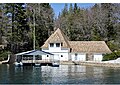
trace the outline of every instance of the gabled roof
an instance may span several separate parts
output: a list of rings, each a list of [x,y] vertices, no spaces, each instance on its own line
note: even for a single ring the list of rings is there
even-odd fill
[[[26,55],[54,55],[51,53],[39,50],[33,50],[33,51],[23,54]]]
[[[77,52],[90,53],[111,53],[111,51],[108,47],[104,41],[69,41],[70,45],[72,49],[71,48],[71,52]]]
[[[76,52],[91,53],[111,53],[111,51],[108,47],[104,41],[70,41],[67,39],[67,35],[66,37],[63,32],[58,28],[46,41],[42,47],[43,48],[48,48],[49,47],[49,43],[56,43],[58,42],[61,43],[59,42],[63,43],[62,49],[63,48],[71,48],[71,52]]]
[[[16,56],[21,55],[54,55],[52,54],[51,53],[39,50],[30,50],[32,51],[20,52],[22,53],[17,53]]]
[[[58,43],[63,43],[63,46],[61,47],[66,48],[70,48],[70,44],[69,46],[67,35],[66,37],[63,32],[58,28],[46,41],[42,47],[43,48],[48,48],[49,47],[49,43],[55,43],[60,42]]]

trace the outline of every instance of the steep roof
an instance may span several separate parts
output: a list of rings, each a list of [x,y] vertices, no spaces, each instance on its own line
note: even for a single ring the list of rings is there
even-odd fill
[[[82,52],[85,53],[83,52],[88,53],[111,53],[111,51],[108,47],[104,41],[69,41],[69,43],[72,49],[71,52]]]
[[[55,43],[59,42],[63,43],[63,46],[61,47],[66,48],[70,48],[70,44],[69,46],[67,35],[66,37],[63,32],[58,28],[46,41],[42,47],[43,48],[48,48],[50,42],[51,43],[57,42]]]
[[[46,41],[42,47],[43,48],[48,48],[50,42],[51,43],[55,43],[60,42],[58,43],[63,43],[62,49],[63,48],[71,48],[71,52],[76,52],[91,53],[111,53],[111,51],[108,47],[104,41],[69,41],[67,37],[68,36],[65,36],[63,32],[58,28]]]

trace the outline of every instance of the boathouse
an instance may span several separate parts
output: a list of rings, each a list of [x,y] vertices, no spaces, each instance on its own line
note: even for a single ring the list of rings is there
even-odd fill
[[[24,64],[30,64],[28,65],[33,64],[35,64],[33,65],[40,63],[38,64],[43,63],[50,63],[54,62],[54,57],[52,53],[47,52],[39,50],[30,50],[32,51],[28,51],[16,54],[16,57],[15,62],[21,63],[20,62]],[[41,56],[43,55],[47,55],[51,56],[49,58],[45,58]]]
[[[58,28],[44,43],[45,44],[41,47],[42,49],[42,51],[48,52],[54,54],[54,58],[57,60],[64,61],[102,61],[103,57],[103,54],[110,53],[111,53],[111,51],[108,47],[104,41],[69,41],[67,37],[61,30],[61,29]],[[41,55],[45,58],[49,58],[49,55]]]

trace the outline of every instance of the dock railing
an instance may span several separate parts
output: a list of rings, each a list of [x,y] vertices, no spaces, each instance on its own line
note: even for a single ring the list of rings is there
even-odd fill
[[[33,62],[33,60],[26,60],[22,60],[22,63],[52,63],[55,62],[59,63],[61,61],[57,60],[49,59],[46,59],[42,60],[34,60],[35,61]]]

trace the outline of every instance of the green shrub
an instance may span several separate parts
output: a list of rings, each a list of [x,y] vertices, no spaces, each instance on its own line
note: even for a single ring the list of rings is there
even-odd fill
[[[116,44],[115,41],[110,41],[108,42],[107,43],[108,47],[112,50],[111,51],[119,50],[119,45]]]
[[[109,54],[105,54],[103,57],[103,61],[114,60],[120,57],[120,51],[116,51],[118,52],[113,52]]]

